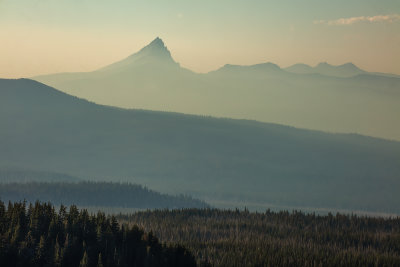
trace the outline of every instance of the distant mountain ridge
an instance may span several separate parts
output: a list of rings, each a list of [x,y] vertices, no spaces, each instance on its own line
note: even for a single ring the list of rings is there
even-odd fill
[[[237,70],[239,71],[248,69],[246,70],[270,71],[281,71],[281,68],[277,65],[273,63],[269,62],[265,63],[263,63],[252,65],[245,66],[241,65],[235,65],[227,64],[225,65],[221,68],[217,70],[216,71],[216,72],[226,70]]]
[[[73,176],[55,172],[50,172],[33,170],[29,170],[16,168],[12,168],[8,167],[8,168],[2,167],[4,168],[0,168],[0,183],[6,183],[15,182],[13,183],[22,182],[76,182],[81,181],[81,179]]]
[[[241,65],[227,64],[216,70],[210,72],[214,72],[227,69],[241,69],[239,68],[258,70],[283,70],[291,73],[304,74],[316,73],[318,74],[335,77],[350,77],[362,74],[369,74],[396,77],[400,77],[400,75],[387,73],[369,72],[361,69],[354,64],[350,62],[335,66],[327,63],[328,62],[322,62],[313,67],[303,63],[298,63],[288,67],[282,68],[276,64],[271,62],[264,62],[266,63],[261,63],[249,65]],[[162,64],[165,66],[169,66],[180,67],[180,64],[173,59],[170,52],[161,38],[157,37],[154,40],[137,52],[119,61],[98,69],[93,72],[102,71],[117,71],[130,66],[135,65],[136,67],[145,65],[158,64]],[[36,77],[37,79],[44,77],[52,75],[41,75]]]
[[[32,80],[0,80],[0,162],[2,166],[12,166],[31,170],[35,169],[68,174],[93,180],[126,181],[147,186],[162,193],[187,194],[203,199],[213,205],[215,199],[228,203],[256,203],[285,206],[359,210],[400,213],[398,188],[400,188],[400,142],[390,141],[352,134],[332,134],[295,128],[281,125],[245,120],[221,119],[209,117],[141,110],[129,110],[99,105],[66,94]]]
[[[400,140],[400,125],[393,114],[400,114],[400,77],[388,74],[367,73],[350,62],[336,67],[324,62],[312,67],[304,64],[283,68],[270,62],[246,66],[227,64],[217,70],[204,74],[198,74],[180,66],[172,57],[170,52],[160,38],[156,39],[136,53],[120,61],[92,72],[84,73],[70,73],[39,76],[34,79],[72,95],[102,104],[127,108],[134,108],[243,119],[252,119],[265,122],[271,122],[305,128],[332,132],[355,133],[395,140]]]
[[[352,63],[346,63],[342,65],[336,66],[331,65],[325,62],[323,62],[314,67],[304,64],[296,64],[289,67],[285,68],[285,70],[293,73],[302,74],[319,74],[328,76],[339,77],[352,77],[361,74],[367,74],[369,73],[359,68]]]

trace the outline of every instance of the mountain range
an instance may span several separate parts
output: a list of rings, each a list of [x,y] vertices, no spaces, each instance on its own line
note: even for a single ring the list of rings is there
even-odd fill
[[[400,114],[400,77],[396,75],[365,72],[351,63],[338,66],[321,63],[314,67],[303,64],[297,64],[284,69],[273,63],[264,63],[246,66],[228,64],[217,70],[204,74],[196,73],[182,67],[173,58],[161,38],[156,38],[150,44],[134,54],[120,61],[91,72],[81,73],[64,73],[33,77],[38,81],[49,85],[69,94],[101,104],[127,108],[131,108],[178,112],[190,114],[245,119],[251,119],[331,132],[354,133],[395,140],[400,140],[400,126],[396,114]]]
[[[0,169],[18,169],[52,173],[62,173],[94,181],[126,181],[147,186],[162,193],[187,194],[204,199],[217,206],[221,203],[258,203],[298,208],[304,207],[359,210],[400,213],[398,188],[400,188],[400,142],[385,140],[353,134],[334,134],[248,120],[225,119],[166,112],[124,109],[100,105],[67,94],[35,81],[26,79],[10,80],[2,79],[0,85]]]
[[[314,67],[312,67],[306,64],[298,63],[300,64],[295,64],[284,69],[289,72],[301,74],[319,74],[327,76],[338,77],[351,77],[362,74],[366,74],[380,76],[389,77],[400,78],[400,75],[392,74],[388,73],[370,72],[365,71],[361,69],[352,63],[351,62],[336,66],[331,65],[326,62],[322,62]]]
[[[361,74],[367,74],[367,72],[362,70],[356,66],[352,63],[348,63],[341,65],[337,66],[333,66],[325,62],[323,62],[314,67],[304,64],[296,64],[289,67],[284,70],[294,73],[303,74],[319,74],[328,76],[339,77],[350,77],[355,76]]]

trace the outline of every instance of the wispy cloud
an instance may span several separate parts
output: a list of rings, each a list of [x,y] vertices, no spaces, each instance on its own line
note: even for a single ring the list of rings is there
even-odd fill
[[[339,25],[349,25],[361,22],[370,22],[368,23],[382,22],[391,23],[396,21],[400,21],[400,15],[398,14],[391,14],[389,15],[385,15],[367,16],[363,16],[346,18],[342,18],[335,20],[318,20],[314,21],[314,24]]]

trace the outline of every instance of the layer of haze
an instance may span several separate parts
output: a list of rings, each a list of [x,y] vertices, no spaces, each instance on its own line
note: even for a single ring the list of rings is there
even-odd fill
[[[319,62],[326,61],[334,65],[352,62],[365,70],[400,74],[400,2],[396,0],[281,1],[149,1],[61,0],[57,1],[45,0],[0,0],[0,77],[28,77],[40,74],[75,71],[91,71],[126,57],[144,46],[156,36],[162,37],[176,60],[183,66],[197,72],[207,72],[218,68],[226,63],[237,64],[252,64],[269,61],[284,67],[299,62],[315,65]]]

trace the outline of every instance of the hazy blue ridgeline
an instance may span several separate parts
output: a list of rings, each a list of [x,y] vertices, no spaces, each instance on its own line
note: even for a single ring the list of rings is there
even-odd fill
[[[190,194],[196,196],[238,201],[253,201],[301,207],[341,208],[385,212],[399,212],[400,143],[357,135],[325,133],[272,124],[243,120],[220,119],[198,116],[138,110],[126,110],[98,105],[70,96],[31,80],[0,80],[0,161],[3,166],[17,166],[26,169],[65,173],[75,176],[101,180],[119,181],[123,178],[161,192]]]
[[[173,196],[156,192],[139,185],[124,183],[98,182],[80,182],[76,183],[60,182],[30,182],[26,183],[14,183],[0,184],[0,199],[3,201],[11,201],[13,202],[25,200],[29,202],[34,202],[38,200],[42,202],[50,202],[56,205],[74,205],[88,207],[112,207],[144,209],[183,208],[204,208],[209,206],[207,204],[199,200],[186,196]]]
[[[21,182],[33,182],[31,181],[40,182],[77,182],[82,180],[77,177],[65,174],[54,172],[39,171],[35,170],[18,169],[18,167],[10,168],[11,167],[3,168],[0,167],[0,183]]]

